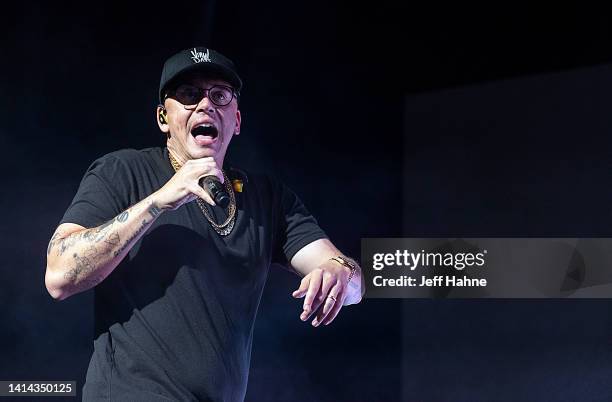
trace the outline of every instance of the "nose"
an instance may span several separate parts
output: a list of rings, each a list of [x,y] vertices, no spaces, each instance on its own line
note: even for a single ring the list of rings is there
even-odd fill
[[[215,110],[215,105],[210,101],[209,97],[209,93],[210,92],[206,91],[204,96],[200,101],[196,107],[197,112],[201,111],[207,113],[213,113]]]

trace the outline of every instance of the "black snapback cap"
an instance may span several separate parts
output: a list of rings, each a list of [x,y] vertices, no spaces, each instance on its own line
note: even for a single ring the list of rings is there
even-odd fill
[[[233,86],[235,90],[239,93],[242,88],[242,81],[237,73],[234,63],[228,58],[212,49],[204,47],[196,47],[184,50],[170,57],[164,64],[161,77],[159,91],[159,100],[163,105],[163,100],[164,92],[175,78],[184,73],[195,71],[202,71],[224,79]]]

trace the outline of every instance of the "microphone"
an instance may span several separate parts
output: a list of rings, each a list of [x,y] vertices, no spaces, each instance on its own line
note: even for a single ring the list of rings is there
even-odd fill
[[[199,182],[200,186],[204,188],[218,206],[225,208],[229,205],[230,199],[229,195],[226,190],[224,186],[215,175],[209,175],[201,178]]]

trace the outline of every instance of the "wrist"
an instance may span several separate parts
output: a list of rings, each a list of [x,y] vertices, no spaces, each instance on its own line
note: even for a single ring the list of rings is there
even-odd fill
[[[351,281],[356,272],[358,267],[356,263],[342,256],[334,256],[336,257],[331,257],[330,260],[334,261],[343,266],[351,270],[348,278],[347,283],[348,285]]]
[[[159,216],[160,214],[164,212],[172,209],[171,205],[167,205],[162,202],[157,191],[149,196],[147,205],[148,205],[147,209],[152,216],[155,217]]]
[[[361,270],[358,264],[353,260],[343,256],[336,256],[329,259],[351,270],[347,280],[346,287],[347,297],[344,304],[356,304],[361,301],[364,291],[364,283]]]

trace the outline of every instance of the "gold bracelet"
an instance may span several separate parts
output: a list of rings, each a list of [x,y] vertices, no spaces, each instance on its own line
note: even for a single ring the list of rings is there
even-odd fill
[[[337,256],[335,257],[331,257],[330,260],[332,260],[350,269],[351,271],[347,281],[347,286],[351,280],[355,273],[357,269],[356,265],[352,262],[348,260],[341,256]]]

